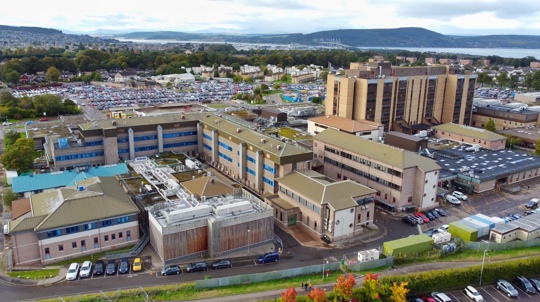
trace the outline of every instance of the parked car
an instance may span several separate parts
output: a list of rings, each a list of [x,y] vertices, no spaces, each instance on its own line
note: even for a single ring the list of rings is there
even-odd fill
[[[503,279],[499,279],[496,283],[496,288],[500,290],[504,293],[509,297],[518,297],[518,291],[507,281]]]
[[[429,236],[430,237],[431,237],[435,234],[439,233],[439,230],[434,228],[431,228],[427,230],[422,233],[425,234]]]
[[[80,271],[80,278],[87,278],[91,276],[92,270],[92,262],[88,261],[84,261],[82,265]]]
[[[49,119],[47,118],[40,118],[39,120],[40,122],[49,121]]]
[[[472,301],[477,302],[483,302],[485,301],[481,294],[473,287],[471,286],[467,286],[464,291],[465,293]]]
[[[431,295],[434,299],[437,302],[450,302],[452,301],[446,294],[437,292],[432,292]]]
[[[522,218],[522,216],[518,214],[511,214],[507,216],[511,216],[515,220]]]
[[[69,267],[66,274],[66,280],[70,281],[72,280],[76,280],[78,276],[79,272],[79,268],[80,268],[78,263],[71,263]]]
[[[422,218],[414,216],[415,215],[408,215],[411,217],[416,221],[416,224],[420,224],[420,225],[424,224],[424,220]]]
[[[416,219],[415,221],[412,217],[408,216],[405,216],[407,217],[403,217],[402,220],[405,223],[411,226],[415,226],[417,224]]]
[[[429,218],[424,215],[424,214],[420,212],[417,212],[413,215],[422,219],[424,223],[426,223],[430,222]]]
[[[142,269],[142,263],[140,258],[135,258],[133,262],[133,264],[132,268],[133,272],[141,271]]]
[[[536,290],[535,288],[528,279],[522,276],[518,276],[514,279],[514,283],[515,285],[526,293],[532,295],[532,294],[536,294]]]
[[[103,261],[101,260],[99,260],[94,263],[94,275],[100,275],[104,274],[104,270],[105,266]]]
[[[186,271],[189,273],[199,271],[204,271],[208,270],[208,266],[207,262],[203,261],[199,261],[199,262],[192,263],[190,264],[186,267]]]
[[[440,217],[439,213],[435,210],[431,210],[429,211],[435,218],[436,219],[440,218]]]
[[[3,122],[4,123],[1,125],[5,126],[9,126],[13,124],[10,122]]]
[[[118,271],[119,271],[120,274],[125,274],[129,272],[129,263],[128,259],[125,258],[121,260]]]
[[[407,302],[423,302],[423,300],[421,298],[417,296],[412,295],[407,297]]]
[[[447,195],[446,197],[446,201],[447,201],[452,204],[455,205],[461,205],[461,201],[457,198],[456,197],[451,195]]]
[[[35,123],[32,121],[28,121],[24,123],[26,124],[24,125],[31,125]]]
[[[433,299],[434,298],[428,295],[422,295],[421,297],[422,301],[427,302],[437,302]]]
[[[106,267],[105,271],[107,275],[112,275],[116,274],[116,272],[117,266],[115,261],[109,261],[106,266]]]
[[[181,274],[181,270],[179,266],[177,265],[170,265],[161,270],[161,274],[162,276],[173,275]]]
[[[221,259],[223,260],[218,260],[213,262],[211,266],[213,270],[214,269],[228,268],[232,267],[232,264],[230,260],[226,259]]]
[[[532,210],[528,210],[524,212],[524,216],[526,216],[536,213],[536,212]]]
[[[526,203],[525,207],[528,209],[534,209],[538,207],[539,203],[539,199],[538,198],[534,198],[532,199]]]
[[[446,212],[442,209],[437,208],[435,209],[439,214],[441,216],[447,216]]]
[[[258,261],[259,264],[262,264],[270,262],[277,262],[280,260],[280,256],[278,252],[269,252],[259,256]]]
[[[443,225],[441,227],[440,226],[438,230],[440,231],[438,232],[448,232],[449,226],[450,225],[445,224]]]
[[[452,197],[453,196],[463,201],[467,201],[468,199],[468,197],[466,195],[459,191],[455,191],[452,193]]]
[[[534,286],[537,292],[540,293],[540,281],[537,279],[533,278],[529,278],[530,283]]]
[[[435,220],[435,218],[429,211],[426,211],[422,212],[430,221]]]

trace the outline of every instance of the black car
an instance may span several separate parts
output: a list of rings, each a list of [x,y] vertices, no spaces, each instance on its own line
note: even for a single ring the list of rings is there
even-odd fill
[[[186,271],[189,273],[199,271],[204,271],[208,270],[208,266],[207,262],[203,261],[199,261],[201,262],[197,262],[189,264],[186,268]]]
[[[105,269],[107,275],[112,275],[116,274],[116,268],[117,270],[116,262],[114,261],[109,261],[107,264],[106,269],[106,271]]]
[[[94,267],[93,274],[96,275],[103,275],[104,273],[105,265],[103,261],[101,260],[99,260],[95,262]]]
[[[232,267],[232,264],[230,260],[226,259],[221,259],[223,260],[218,260],[212,263],[212,269],[215,269],[228,268]]]
[[[118,270],[120,274],[125,274],[129,272],[129,263],[128,259],[122,259]]]
[[[534,210],[526,210],[524,213],[525,217],[526,216],[536,213]]]
[[[431,210],[430,212],[436,219],[439,218],[440,218],[440,217],[439,213],[435,210]]]
[[[161,274],[162,276],[173,275],[181,274],[181,270],[179,266],[177,265],[171,265],[167,267],[166,266],[163,270],[162,268]]]
[[[423,302],[423,300],[417,296],[411,295],[412,296],[408,296],[407,299],[408,302]]]
[[[407,217],[403,217],[402,220],[405,223],[411,226],[415,226],[416,224],[416,220],[412,219],[410,216],[405,216]]]
[[[435,217],[430,213],[432,212],[426,211],[424,211],[423,214],[431,221],[435,220]]]
[[[536,294],[536,290],[529,280],[526,278],[522,276],[517,276],[514,280],[514,284],[519,288],[528,294]]]
[[[437,211],[440,216],[447,216],[446,212],[443,210],[438,208],[434,210]]]

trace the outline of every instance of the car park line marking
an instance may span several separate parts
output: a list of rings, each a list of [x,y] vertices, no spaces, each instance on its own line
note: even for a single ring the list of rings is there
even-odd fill
[[[509,301],[510,301],[510,298],[495,286],[496,287],[494,287],[497,293],[498,293],[502,296]]]
[[[520,292],[528,296],[530,298],[531,297],[533,297],[521,289],[516,286],[514,288],[518,290]]]
[[[487,291],[488,290],[483,289],[484,293],[485,293],[491,297],[497,302],[501,302],[497,299]]]
[[[459,302],[460,301],[456,296],[451,293],[447,293],[457,301]]]

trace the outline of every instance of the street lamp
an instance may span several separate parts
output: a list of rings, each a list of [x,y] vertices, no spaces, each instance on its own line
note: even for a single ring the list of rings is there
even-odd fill
[[[328,264],[328,259],[326,258],[323,259],[322,272],[322,279],[324,280],[325,275],[325,271],[324,267],[327,262]]]
[[[249,229],[247,230],[248,234],[248,256],[250,253],[250,231]]]
[[[479,285],[480,287],[482,284],[482,280],[484,265],[485,257],[487,253],[487,248],[485,251],[484,249],[484,253],[482,262],[481,271]]]

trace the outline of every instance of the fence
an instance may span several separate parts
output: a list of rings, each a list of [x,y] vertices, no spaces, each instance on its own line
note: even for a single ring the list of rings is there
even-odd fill
[[[393,265],[394,261],[394,257],[389,257],[387,258],[379,259],[370,261],[349,263],[348,267],[349,269],[355,271],[362,271],[380,267],[388,266]]]
[[[468,249],[475,250],[479,252],[486,250],[505,250],[512,249],[529,247],[540,246],[540,239],[536,239],[532,240],[520,241],[515,241],[504,243],[482,242],[469,242],[467,245]]]

